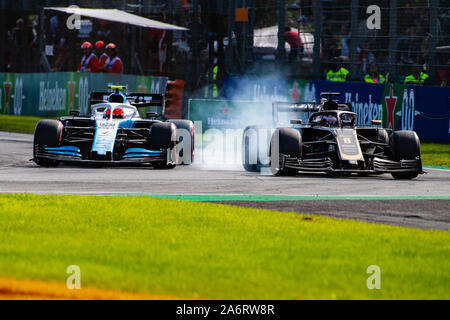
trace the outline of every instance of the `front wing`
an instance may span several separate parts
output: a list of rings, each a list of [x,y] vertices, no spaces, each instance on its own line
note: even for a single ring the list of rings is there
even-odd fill
[[[91,154],[91,158],[83,158],[78,148],[69,146],[56,148],[51,148],[35,145],[35,152],[34,157],[37,158],[53,160],[71,163],[92,164],[117,165],[138,164],[142,164],[167,161],[167,163],[171,163],[167,150],[149,150],[141,148],[130,148],[118,159],[114,159],[110,152],[105,156],[99,157],[94,154]]]
[[[422,169],[421,159],[395,161],[374,157],[370,163],[360,162],[351,163],[347,161],[339,161],[335,164],[331,158],[327,157],[312,159],[302,159],[294,157],[290,157],[289,155],[280,154],[280,169],[282,170],[287,168],[300,171],[315,172],[330,172],[355,173],[378,174],[376,173],[415,172],[424,173]]]

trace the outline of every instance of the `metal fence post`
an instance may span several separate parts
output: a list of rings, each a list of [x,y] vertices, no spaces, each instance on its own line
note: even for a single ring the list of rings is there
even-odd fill
[[[313,72],[315,78],[322,78],[321,69],[321,64],[320,49],[321,45],[322,23],[322,1],[314,1],[314,38],[313,61]]]
[[[431,0],[430,7],[430,33],[432,37],[430,41],[430,47],[429,58],[427,62],[429,73],[431,83],[434,84],[436,83],[436,51],[438,32],[438,26],[437,22],[438,18],[438,14],[439,0]]]
[[[44,63],[43,59],[44,51],[45,34],[44,13],[44,7],[41,6],[39,9],[39,24],[38,43],[39,56],[38,60],[39,66],[39,72],[42,72],[44,68],[43,67],[43,63]]]
[[[198,0],[193,0],[193,14],[191,28],[190,32],[192,36],[192,41],[193,45],[192,52],[193,63],[192,72],[193,79],[197,82],[193,89],[193,90],[197,89],[196,85],[199,83],[198,80],[200,76],[200,70],[199,72],[200,62],[199,64],[200,58],[199,59],[200,52],[198,43],[199,35],[199,22],[198,18],[199,12],[198,10],[199,2]]]
[[[6,17],[5,19],[6,13],[6,0],[1,0],[0,3],[0,31],[1,35],[0,36],[0,40],[2,44],[6,44],[7,42],[7,31],[8,33],[6,22]],[[0,72],[3,71],[7,71],[3,69],[5,68],[6,70],[6,64],[4,50],[4,46],[0,51]]]
[[[231,2],[228,6],[228,26],[227,32],[228,44],[226,48],[225,57],[225,72],[228,76],[229,75],[234,72],[232,66],[233,62],[233,56],[232,37],[233,31],[234,9],[234,2]]]
[[[134,57],[136,53],[136,28],[135,26],[131,26],[131,30],[130,49],[130,60],[129,60],[131,72],[129,73],[133,74],[136,74],[136,63]]]
[[[241,38],[242,44],[242,49],[241,53],[242,57],[242,72],[246,74],[247,68],[247,47],[248,27],[248,22],[241,22],[240,24],[242,28]],[[239,7],[244,8],[248,7],[247,6],[247,2],[246,0],[242,0],[242,5]]]
[[[390,13],[389,22],[390,26],[389,27],[389,65],[388,69],[390,74],[389,81],[394,82],[398,80],[398,75],[396,74],[397,70],[396,65],[396,59],[397,57],[396,52],[397,22],[397,11],[398,5],[397,0],[390,0],[390,8],[389,15]]]
[[[357,72],[357,54],[356,49],[358,44],[360,40],[360,36],[361,35],[357,34],[358,30],[358,25],[359,19],[358,15],[359,11],[359,0],[352,0],[351,5],[351,30],[350,53],[350,80],[356,80]]]
[[[284,62],[285,56],[284,32],[285,26],[285,0],[278,0],[278,41],[277,56],[278,64],[282,64]]]

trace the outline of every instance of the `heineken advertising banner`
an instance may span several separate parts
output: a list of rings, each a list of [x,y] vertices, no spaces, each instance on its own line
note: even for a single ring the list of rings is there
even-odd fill
[[[69,110],[74,109],[80,110],[81,114],[86,114],[90,113],[88,100],[91,91],[107,91],[108,84],[116,84],[127,85],[129,92],[154,93],[164,93],[167,85],[167,78],[161,77],[83,73],[34,73],[26,74],[0,73],[1,90],[0,91],[0,113],[4,114],[52,117],[67,115]]]
[[[357,125],[370,124],[371,120],[382,120],[384,127],[396,130],[415,130],[421,139],[436,142],[450,143],[450,87],[422,86],[395,84],[372,84],[353,82],[310,81],[298,79],[257,78],[226,78],[223,90],[225,99],[234,100],[238,98],[248,101],[261,101],[269,105],[272,101],[304,102],[319,101],[321,92],[338,92],[342,94],[336,99],[340,102],[352,102],[353,108],[358,115]],[[256,113],[251,116],[256,119],[261,116],[261,113]]]
[[[417,86],[395,85],[386,85],[383,97],[383,124],[387,127],[393,128],[396,130],[412,130],[416,131],[422,140],[446,143],[450,143],[450,87]]]
[[[224,100],[202,99],[190,99],[188,109],[189,107],[188,118],[193,121],[201,121],[203,131],[210,129],[232,129],[243,128],[249,125],[264,125],[271,122],[272,116],[272,106],[271,102],[255,101]]]

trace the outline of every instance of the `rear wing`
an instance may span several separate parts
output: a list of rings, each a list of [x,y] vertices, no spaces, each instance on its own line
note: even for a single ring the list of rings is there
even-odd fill
[[[129,104],[138,108],[143,107],[161,107],[163,111],[165,108],[165,98],[164,94],[135,93],[130,93],[125,95],[126,98]],[[109,96],[114,93],[110,92],[91,92],[89,102],[89,106],[100,103],[108,103]]]
[[[107,103],[109,95],[111,95],[111,92],[91,92],[90,94],[89,103],[89,107],[90,107],[95,104],[102,103]]]
[[[132,105],[138,108],[141,107],[162,107],[163,111],[165,108],[165,95],[163,94],[158,94],[138,93],[130,93],[126,95],[128,102]]]
[[[287,119],[288,115],[285,117],[280,117],[280,113],[286,113],[292,114],[297,112],[302,120],[307,120],[313,112],[316,112],[320,110],[320,104],[315,102],[299,102],[297,103],[287,102],[274,101],[272,104],[272,114],[273,124],[276,126],[289,123],[289,120],[293,119]]]
[[[327,97],[327,101],[323,101],[323,110],[340,110],[353,112],[352,104],[351,102],[345,103],[342,104],[335,100],[333,100],[333,97],[338,97],[336,96],[342,95],[338,92],[322,92],[320,97]]]

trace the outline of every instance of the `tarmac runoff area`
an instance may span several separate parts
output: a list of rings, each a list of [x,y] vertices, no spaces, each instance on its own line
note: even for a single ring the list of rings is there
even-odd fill
[[[365,177],[354,176],[348,177],[331,177],[325,174],[302,174],[295,177],[275,177],[266,172],[259,174],[246,172],[238,166],[220,166],[216,164],[196,163],[190,166],[180,166],[172,170],[155,170],[150,167],[87,167],[64,165],[54,168],[39,167],[29,160],[32,156],[32,135],[5,133],[0,131],[0,193],[74,194],[83,195],[145,195],[184,200],[212,202],[258,208],[306,213],[427,229],[450,230],[450,170],[435,168],[425,168],[426,173],[413,180],[394,180],[389,174]]]

